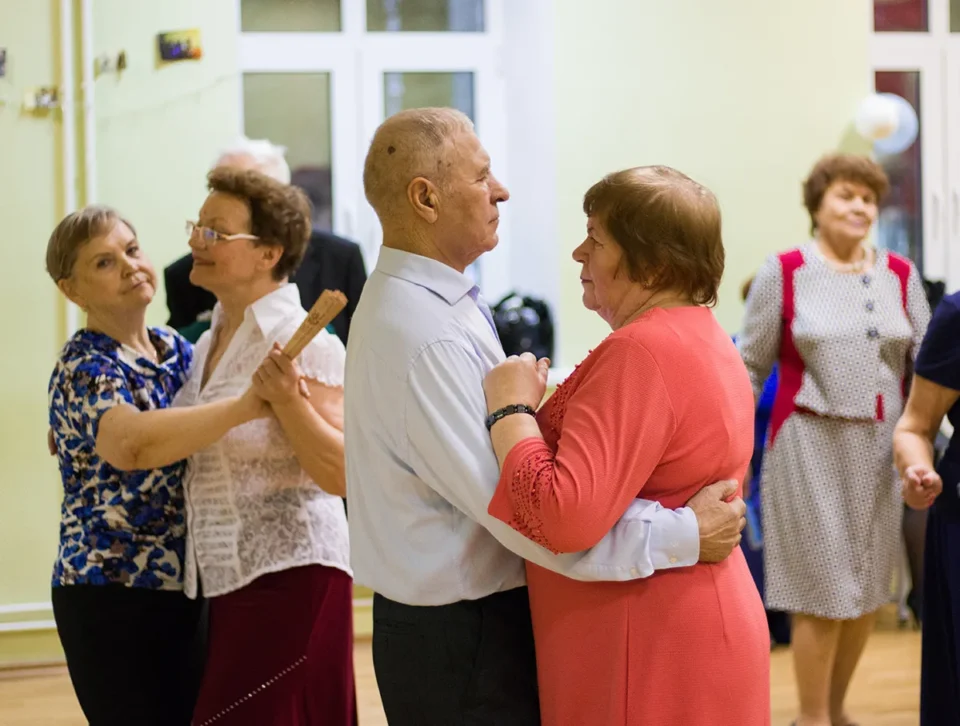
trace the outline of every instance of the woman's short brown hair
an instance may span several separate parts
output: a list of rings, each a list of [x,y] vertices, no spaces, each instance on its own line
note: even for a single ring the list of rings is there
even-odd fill
[[[218,167],[208,173],[208,191],[232,195],[246,200],[250,204],[251,220],[251,233],[259,238],[258,243],[281,246],[282,250],[281,258],[273,269],[273,278],[279,280],[289,277],[299,266],[304,256],[311,233],[311,213],[309,201],[300,189],[277,181],[259,172],[231,167]]]
[[[675,169],[663,165],[633,168],[609,174],[587,191],[583,205],[584,213],[596,218],[623,250],[625,264],[631,279],[654,288],[679,290],[697,304],[711,306],[716,304],[725,257],[721,233],[721,214],[715,194]]]
[[[871,189],[876,196],[878,203],[884,198],[889,189],[889,180],[883,168],[869,157],[853,154],[838,153],[824,156],[816,163],[803,184],[804,204],[810,216],[811,224],[810,231],[812,235],[817,229],[815,216],[819,210],[826,192],[833,183],[841,180],[861,184]]]
[[[46,270],[55,282],[71,277],[80,248],[93,239],[109,233],[118,222],[123,223],[136,235],[136,231],[132,224],[124,218],[113,208],[101,205],[90,205],[69,214],[56,226],[49,239],[46,252]]]

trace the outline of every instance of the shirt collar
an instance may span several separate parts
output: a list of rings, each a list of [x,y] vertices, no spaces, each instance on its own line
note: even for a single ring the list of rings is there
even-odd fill
[[[302,310],[298,287],[293,283],[287,282],[276,290],[260,298],[248,306],[244,314],[244,321],[250,321],[257,326],[266,338],[270,338],[277,327],[291,317],[291,308]],[[218,301],[214,309],[211,328],[215,330],[222,315],[222,307]]]
[[[408,252],[386,247],[381,247],[376,270],[384,274],[404,280],[424,288],[444,299],[448,304],[453,305],[469,293],[475,283],[467,276],[436,260]]]

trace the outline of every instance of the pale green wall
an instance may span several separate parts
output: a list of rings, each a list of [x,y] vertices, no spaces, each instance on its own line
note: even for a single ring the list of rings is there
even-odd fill
[[[27,87],[59,83],[58,4],[49,0],[1,0],[0,5],[0,46],[8,49],[8,74],[0,83],[0,149],[0,218],[4,225],[2,283],[0,287],[0,307],[7,312],[0,366],[0,606],[49,602],[49,579],[56,545],[61,490],[54,460],[46,454],[46,384],[65,331],[61,298],[44,271],[44,250],[50,232],[63,213],[59,112],[35,117],[20,112],[20,100]],[[98,199],[117,207],[134,222],[146,249],[159,268],[187,251],[183,222],[194,217],[204,195],[204,175],[220,148],[240,132],[234,0],[96,0],[94,42],[98,53],[126,50],[129,66],[122,76],[105,75],[96,80]],[[200,61],[157,68],[156,32],[200,27],[206,56]],[[0,661],[46,659],[57,645],[48,633],[0,634]],[[48,609],[0,616],[0,622],[49,619]],[[162,293],[152,307],[151,323],[163,322],[166,317]]]
[[[30,0],[3,0],[0,4],[0,46],[8,49],[7,74],[0,86],[0,172],[0,219],[3,225],[0,307],[4,312],[3,342],[0,357],[0,604],[49,600],[48,581],[56,539],[60,496],[55,464],[46,452],[46,387],[53,360],[62,342],[59,295],[44,271],[45,243],[60,210],[59,114],[31,115],[20,113],[21,98],[28,87],[56,84],[59,61],[56,46],[49,41],[56,31],[55,3]]]
[[[127,51],[129,67],[120,77],[105,74],[96,83],[98,198],[119,208],[137,227],[139,237],[158,268],[189,252],[184,227],[186,219],[195,219],[204,195],[206,173],[222,147],[236,139],[241,129],[239,114],[240,90],[237,63],[236,0],[163,0],[96,0],[95,5],[95,46],[97,54]],[[198,62],[187,61],[158,67],[155,35],[159,32],[199,28],[205,56]],[[158,324],[166,321],[165,296],[160,293],[151,308],[150,323]]]
[[[610,171],[630,166],[659,163],[675,166],[711,188],[719,198],[723,213],[727,263],[717,316],[731,333],[740,325],[739,286],[769,252],[802,242],[808,228],[799,190],[802,178],[819,155],[838,146],[847,135],[858,101],[870,91],[868,43],[871,21],[869,0],[631,0],[592,0],[586,13],[582,0],[556,0],[555,38],[558,225],[560,249],[562,361],[573,365],[608,332],[603,322],[581,307],[577,267],[568,256],[583,236],[582,195],[591,184]]]
[[[736,289],[767,252],[801,240],[806,228],[799,200],[799,181],[817,155],[841,142],[857,102],[868,90],[867,40],[870,26],[867,0],[808,0],[804,3],[754,0],[593,0],[586,14],[581,0],[556,0],[556,126],[562,303],[563,360],[574,363],[605,334],[602,323],[580,307],[576,268],[568,256],[582,234],[581,195],[605,172],[635,164],[672,163],[714,189],[724,208],[728,264],[719,318],[730,331],[740,323]],[[46,601],[57,530],[60,490],[54,464],[45,452],[46,384],[54,357],[63,340],[62,309],[58,295],[43,271],[43,252],[48,234],[61,214],[58,116],[22,116],[18,103],[25,87],[57,82],[55,2],[1,0],[0,47],[9,48],[8,77],[0,80],[0,167],[0,217],[5,225],[0,303],[7,312],[6,336],[0,365],[0,605]],[[130,66],[121,78],[104,75],[96,84],[99,199],[114,204],[135,222],[145,245],[159,268],[187,250],[182,227],[202,202],[204,174],[220,147],[240,131],[234,0],[96,0],[95,41],[99,53],[126,50]],[[205,59],[157,69],[154,33],[192,27],[202,28]],[[0,636],[0,662],[55,646],[46,632],[32,651],[27,636]],[[163,297],[155,302],[150,322],[165,320]],[[32,612],[28,619],[48,618],[50,613]]]

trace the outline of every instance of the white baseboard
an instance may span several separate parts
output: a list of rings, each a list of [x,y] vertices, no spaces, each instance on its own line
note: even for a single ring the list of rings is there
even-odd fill
[[[56,622],[51,618],[34,618],[23,620],[0,620],[0,634],[6,633],[51,630],[56,630]],[[52,614],[52,602],[38,602],[36,603],[21,603],[0,605],[0,617],[24,614],[47,615]],[[353,598],[353,609],[372,609],[373,602],[372,598]]]
[[[55,630],[56,624],[53,618],[52,603],[48,601],[44,602],[0,604],[0,634],[36,631]]]
[[[35,620],[8,622],[0,623],[0,633],[51,630],[56,629],[56,621],[51,619],[49,620]]]
[[[11,615],[24,613],[45,612],[52,612],[52,603],[48,601],[46,602],[8,604],[0,604],[0,616],[7,615]]]

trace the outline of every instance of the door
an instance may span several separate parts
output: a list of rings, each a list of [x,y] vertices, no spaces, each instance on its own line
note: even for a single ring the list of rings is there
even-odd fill
[[[439,106],[456,108],[471,118],[480,139],[490,156],[494,174],[503,179],[506,173],[506,124],[503,112],[504,88],[493,62],[468,41],[452,38],[434,38],[426,49],[408,38],[375,38],[363,58],[363,147],[368,144],[379,124],[387,117],[402,110],[419,107]],[[501,207],[500,241],[497,248],[477,261],[467,272],[483,289],[486,297],[492,301],[507,293],[509,236],[509,204]],[[361,234],[367,253],[373,256],[381,241],[379,224],[370,205],[364,205],[364,221]],[[439,53],[438,46],[447,46]]]
[[[877,159],[885,169],[891,181],[891,191],[881,205],[877,229],[877,243],[911,258],[927,279],[944,279],[946,275],[945,257],[948,244],[947,209],[945,189],[947,169],[943,152],[944,142],[944,111],[942,99],[942,83],[943,75],[941,54],[927,42],[912,42],[908,37],[900,44],[885,48],[883,54],[875,54],[873,65],[875,90],[880,93],[893,93],[905,99],[916,110],[920,127],[917,140],[907,149],[896,155],[878,155]]]

